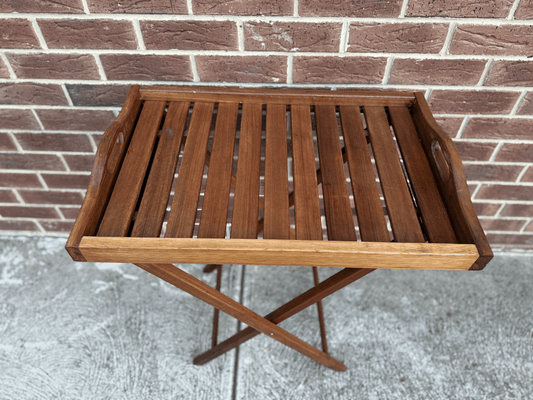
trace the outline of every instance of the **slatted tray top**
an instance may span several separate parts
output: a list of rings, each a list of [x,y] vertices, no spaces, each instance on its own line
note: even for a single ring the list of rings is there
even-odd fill
[[[469,198],[461,163],[452,142],[436,125],[423,96],[414,93],[263,90],[240,89],[132,87],[121,113],[106,132],[99,147],[87,196],[66,246],[72,257],[81,261],[221,263],[309,265],[382,268],[482,269],[492,255]]]

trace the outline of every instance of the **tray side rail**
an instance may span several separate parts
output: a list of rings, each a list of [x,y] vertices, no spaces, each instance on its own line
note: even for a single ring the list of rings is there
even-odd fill
[[[473,207],[465,176],[464,168],[457,149],[450,137],[442,130],[436,122],[422,93],[415,93],[416,100],[411,109],[412,118],[436,181],[440,194],[443,199],[455,233],[459,243],[475,244],[479,254],[478,260],[472,265],[471,270],[482,270],[493,257],[493,253]]]
[[[75,223],[68,238],[65,248],[74,261],[87,261],[79,249],[79,245],[83,236],[91,236],[96,234],[117,178],[141,109],[141,99],[139,93],[139,85],[132,85],[119,115],[106,130],[99,144],[91,173],[89,186]]]

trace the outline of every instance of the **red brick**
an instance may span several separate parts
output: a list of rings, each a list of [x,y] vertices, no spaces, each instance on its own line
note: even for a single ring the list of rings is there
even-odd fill
[[[61,110],[55,109],[49,110],[36,110],[37,113],[45,129],[50,130],[98,131],[103,131],[114,121],[115,117],[112,111],[92,110],[64,109]]]
[[[436,90],[432,92],[429,104],[434,113],[469,114],[505,114],[510,112],[519,97],[520,93],[516,92],[490,91],[451,90]]]
[[[9,220],[0,220],[0,231],[39,231],[39,229],[35,223],[31,221]]]
[[[269,83],[286,83],[286,57],[276,56],[261,57],[259,56],[196,56],[196,64],[201,82],[241,82],[246,83],[250,82]]]
[[[63,215],[66,219],[76,219],[78,215],[79,211],[80,208],[76,207],[70,208],[72,207],[66,208],[68,207],[60,207],[60,210]]]
[[[39,221],[39,222],[44,229],[48,232],[59,232],[68,233],[71,231],[74,224],[74,221]]]
[[[456,141],[455,144],[459,152],[462,161],[488,161],[493,153],[496,147],[496,143],[484,143],[474,142],[460,141]]]
[[[476,199],[487,199],[510,200],[521,200],[530,201],[533,197],[533,186],[509,185],[500,185],[497,184],[493,185],[483,185],[477,195]]]
[[[501,118],[472,118],[466,127],[463,137],[468,138],[502,139],[516,139],[531,140],[532,136],[533,120],[523,119]]]
[[[533,0],[521,0],[520,4],[518,8],[515,13],[515,19],[533,19]]]
[[[31,174],[9,173],[0,173],[0,187],[26,188],[43,188],[36,174]]]
[[[508,16],[513,0],[487,0],[483,1],[473,0],[459,0],[455,1],[443,0],[434,0],[430,1],[424,0],[410,0],[406,16],[431,17],[479,18],[504,18]]]
[[[229,21],[141,21],[141,29],[147,49],[157,49],[202,50],[238,50],[237,29],[236,23]]]
[[[533,205],[513,204],[507,204],[503,209],[501,213],[502,216],[517,217],[533,217]]]
[[[487,219],[481,218],[480,221],[482,226],[485,231],[519,231],[525,224],[526,220],[518,220],[496,219]]]
[[[10,77],[9,71],[7,67],[2,59],[0,59],[0,78],[5,79],[9,79]]]
[[[42,170],[65,170],[63,164],[56,155],[38,154],[27,154],[5,153],[0,155],[0,169],[19,169]]]
[[[293,15],[293,5],[292,1],[260,0],[235,0],[231,1],[219,0],[192,0],[194,14],[236,15],[264,15],[268,16],[281,15]]]
[[[375,0],[354,0],[350,1],[336,0],[331,1],[315,0],[299,0],[299,16],[335,17],[397,17],[400,13],[402,2],[401,0],[391,0],[387,1]]]
[[[519,56],[532,54],[533,50],[533,31],[530,26],[510,25],[503,25],[499,26],[491,25],[461,25],[456,28],[450,48],[450,54],[503,55],[514,55]]]
[[[256,51],[279,51],[322,52],[339,52],[339,47],[342,24],[336,23],[276,22],[271,23],[263,22],[248,22],[244,24],[244,34],[245,50]]]
[[[505,143],[500,150],[497,155],[495,161],[521,162],[533,162],[533,144],[523,144]]]
[[[130,85],[103,85],[81,84],[65,84],[74,106],[110,106],[121,107],[125,100],[130,87]]]
[[[529,246],[533,245],[533,235],[515,234],[487,234],[487,239],[491,245],[503,244],[507,245],[524,246]]]
[[[523,182],[533,182],[533,167],[529,167],[525,174],[523,176],[521,180]]]
[[[524,231],[527,232],[533,232],[533,221],[531,222],[527,225],[527,226]]]
[[[106,54],[100,56],[107,78],[111,80],[144,80],[149,81],[153,80],[164,81],[169,80],[188,81],[192,81],[192,75],[188,56],[169,55],[140,55],[136,54],[132,55],[126,54]]]
[[[495,61],[484,84],[488,86],[530,86],[533,81],[533,61],[505,61],[501,60],[499,61]]]
[[[488,164],[481,165],[479,164],[465,164],[465,170],[466,176],[468,181],[515,181],[520,173],[523,169],[523,166],[494,165]]]
[[[452,138],[456,136],[463,121],[464,117],[436,117],[435,119],[439,126]]]
[[[432,59],[417,60],[415,59],[395,59],[388,83],[392,84],[412,84],[473,85],[478,82],[484,70],[486,62],[485,60],[460,60]]]
[[[477,215],[480,216],[494,216],[500,208],[502,204],[492,203],[473,203],[474,209]]]
[[[48,187],[55,189],[87,189],[90,179],[90,175],[70,174],[41,174]],[[94,157],[92,159],[94,162]]]
[[[386,63],[386,58],[368,57],[295,57],[293,64],[293,79],[294,83],[381,83],[385,69]]]
[[[11,190],[0,190],[0,203],[19,203],[17,199]]]
[[[0,3],[0,12],[7,13],[17,12],[18,13],[84,13],[83,5],[81,0],[2,0]]]
[[[94,163],[94,155],[63,155],[66,161],[72,171],[91,171]]]
[[[528,92],[520,106],[517,112],[517,114],[522,115],[533,115],[533,92]]]
[[[39,130],[40,126],[36,120],[34,116],[30,110],[20,110],[0,109],[0,126],[4,129],[16,129]]]
[[[348,51],[355,52],[378,52],[401,53],[439,53],[443,46],[448,30],[448,24],[424,23],[354,23],[350,24]]]
[[[39,25],[43,35],[49,48],[54,49],[137,49],[137,42],[132,23],[130,21],[98,20],[72,20],[63,19],[59,20],[39,20]]]
[[[69,54],[41,54],[6,54],[18,78],[37,79],[100,79],[100,77],[94,57],[91,55]]]
[[[5,49],[23,49],[40,48],[39,42],[33,29],[31,22],[26,19],[0,19],[0,32],[3,32],[0,36],[0,48]]]
[[[118,0],[87,0],[88,6],[91,13],[131,13],[154,14],[188,14],[186,0],[152,0],[148,1],[144,0],[130,0],[126,1]]]
[[[0,104],[29,105],[69,105],[63,91],[59,85],[27,83],[4,83],[0,85]]]
[[[5,218],[60,218],[57,212],[54,208],[48,207],[39,207],[17,206],[0,206],[0,215]]]
[[[24,150],[53,151],[93,152],[93,150],[88,138],[86,135],[66,134],[43,133],[21,133],[14,135]]]
[[[0,133],[0,151],[16,151],[17,149],[13,141],[10,136],[6,133]]]
[[[33,204],[66,204],[79,205],[82,203],[83,197],[81,193],[75,192],[65,192],[45,191],[41,191],[19,190],[19,193],[26,203]]]

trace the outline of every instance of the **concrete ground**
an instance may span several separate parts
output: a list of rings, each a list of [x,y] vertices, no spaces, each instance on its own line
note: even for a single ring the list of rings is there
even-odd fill
[[[204,366],[192,365],[192,357],[210,348],[212,308],[130,264],[73,263],[63,249],[65,238],[29,237],[0,237],[0,399],[258,399],[533,399],[533,257],[499,256],[480,272],[408,271],[379,270],[324,300],[330,354],[346,364],[347,372],[334,372],[262,335]],[[225,267],[222,291],[262,314],[267,313],[312,285],[312,274],[309,268],[250,266]],[[281,324],[284,328],[316,346],[320,341],[315,307],[311,307]],[[223,314],[219,334],[224,338],[236,332],[239,323]],[[201,266],[180,266],[208,283],[214,284],[214,276],[203,274]],[[322,279],[335,271],[320,269]]]

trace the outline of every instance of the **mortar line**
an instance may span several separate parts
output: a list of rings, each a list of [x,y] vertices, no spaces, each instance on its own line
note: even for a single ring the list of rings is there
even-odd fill
[[[506,207],[507,203],[505,200],[500,206],[497,211],[494,215],[494,217],[500,217],[501,213],[505,207]]]
[[[18,153],[24,153],[24,151],[22,147],[18,141],[13,133],[14,132],[7,132],[7,133],[11,138],[16,148]]]
[[[63,164],[65,168],[65,171],[70,172],[72,172],[68,164],[61,153],[55,153],[55,154],[60,160]],[[51,154],[53,154],[52,152]]]
[[[349,41],[348,34],[349,36],[349,23],[345,20],[342,25],[340,36],[339,53],[343,54],[347,52],[348,45]]]
[[[433,91],[433,90],[434,89],[430,88],[426,90],[425,94],[424,98],[425,96],[426,101],[430,101],[429,100]]]
[[[189,58],[190,60],[191,70],[193,77],[193,82],[200,82],[200,80],[196,65],[195,57],[194,55],[190,55]]]
[[[96,153],[97,149],[97,146],[95,141],[92,135],[93,134],[87,134],[87,136],[88,138],[94,153]]]
[[[525,165],[523,169],[518,176],[515,182],[518,183],[523,183],[525,182],[521,182],[521,180],[525,174],[526,174],[528,169],[533,166],[533,164],[529,165]]]
[[[67,100],[68,104],[70,107],[74,107],[74,105],[71,97],[67,89],[65,84],[63,83],[61,84],[60,85],[61,89],[62,89],[65,96]]]
[[[35,173],[40,173],[45,172],[48,174],[57,174],[78,175],[90,175],[90,171],[65,171],[49,170],[45,171],[38,169],[0,169],[0,173],[14,173],[18,174]],[[41,188],[34,188],[39,190]],[[50,155],[50,152],[46,153]]]
[[[53,207],[58,214],[60,218],[61,221],[65,221],[66,219],[62,212],[61,211],[59,207],[60,206],[55,206]]]
[[[527,90],[524,90],[518,98],[509,115],[514,116],[515,116],[518,110],[522,104],[528,92]]]
[[[457,133],[456,138],[459,139],[461,138],[463,134],[470,119],[470,117],[469,116],[465,116],[459,128]]]
[[[4,63],[6,67],[8,70],[10,77],[9,79],[2,79],[2,81],[10,82],[12,80],[17,79],[17,77],[9,61],[3,51],[0,54],[0,58]]]
[[[476,86],[483,86],[484,83],[493,65],[494,61],[493,59],[489,59],[485,65],[484,71],[483,72],[478,83],[477,82]]]
[[[50,189],[48,185],[47,185],[45,180],[44,179],[41,174],[42,174],[41,172],[37,172],[36,175],[39,181],[45,190],[49,190]]]
[[[46,231],[45,230],[37,219],[32,219],[32,220],[41,231],[42,233],[46,233]]]
[[[294,0],[293,3],[293,13],[294,17],[299,17],[299,0]]]
[[[386,67],[384,73],[383,79],[382,81],[382,85],[386,85],[388,82],[392,69],[395,58],[394,56],[390,56],[387,60]]]
[[[497,155],[502,147],[503,147],[504,143],[505,142],[499,142],[495,148],[490,158],[489,158],[488,162],[494,162]]]
[[[449,27],[445,41],[442,49],[439,53],[439,55],[443,56],[445,55],[449,55],[449,49],[451,45],[452,39],[454,35],[455,31],[457,27],[457,22],[451,22]]]
[[[514,2],[510,10],[509,14],[506,19],[507,20],[514,20],[515,14],[521,2],[521,0],[514,0]]]
[[[402,19],[406,17],[405,16],[408,6],[409,0],[403,0],[403,1],[400,13],[398,17]]]
[[[529,224],[531,220],[531,218],[527,218],[524,223],[524,224],[521,229],[518,230],[518,233],[527,233],[529,232],[525,232],[525,229]]]
[[[30,111],[33,113],[34,117],[38,123],[41,129],[41,131],[43,131],[45,130],[44,126],[41,121],[36,112],[35,109],[31,108],[30,107]]]
[[[26,204],[24,200],[23,199],[20,194],[19,194],[17,189],[11,189],[13,194],[19,202],[19,203],[24,205]]]
[[[31,22],[32,26],[40,45],[42,49],[47,50],[49,49],[45,39],[39,26],[36,20],[36,18],[29,18],[28,20]]]
[[[240,55],[245,52],[244,33],[244,24],[242,20],[238,20],[236,23],[237,27],[238,50],[240,54],[238,55]]]
[[[193,16],[191,15],[195,15],[193,13],[193,9],[192,0],[187,0],[187,7],[188,15]]]
[[[144,40],[141,29],[139,20],[138,19],[132,21],[133,26],[135,34],[137,39],[138,47],[139,50],[146,50],[146,46],[145,45]]]
[[[103,65],[99,56],[99,54],[93,52],[92,54],[95,60],[100,76],[100,80],[105,81],[107,81],[107,79]]]
[[[85,15],[86,14],[90,14],[90,11],[88,5],[87,0],[82,0],[82,3]]]
[[[481,188],[483,184],[481,183],[479,183],[475,190],[473,192],[470,196],[471,199],[477,198],[476,197]]]
[[[286,78],[287,84],[292,85],[293,83],[293,65],[294,57],[291,53],[287,58],[287,67]]]
[[[46,110],[69,110],[73,107],[64,105],[58,106],[38,105],[32,106],[34,105],[16,105],[8,104],[6,105],[0,105],[0,109],[23,109]],[[108,106],[100,107],[80,106],[75,109],[82,110],[108,111],[120,110],[120,108]]]

